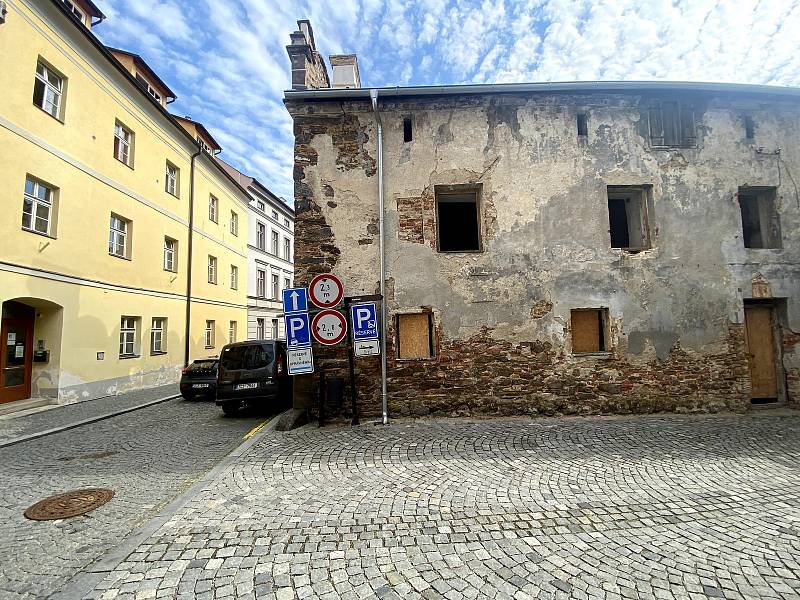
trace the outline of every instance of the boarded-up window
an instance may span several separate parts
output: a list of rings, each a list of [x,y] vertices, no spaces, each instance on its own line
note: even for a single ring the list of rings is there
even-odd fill
[[[606,309],[573,309],[571,315],[572,351],[576,353],[607,352],[606,333]]]
[[[402,314],[397,316],[397,339],[398,349],[397,356],[401,359],[427,359],[433,357],[433,347],[432,324],[430,313],[418,313],[414,314]]]
[[[649,106],[649,125],[651,142],[652,146],[671,147],[694,147],[696,143],[694,108],[690,102],[652,100]]]

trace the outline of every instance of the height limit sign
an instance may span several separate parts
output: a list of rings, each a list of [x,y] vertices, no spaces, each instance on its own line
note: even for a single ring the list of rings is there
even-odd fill
[[[337,306],[342,300],[344,291],[342,282],[335,276],[331,274],[323,274],[315,277],[311,282],[308,289],[310,298],[313,304],[322,309],[328,309]]]

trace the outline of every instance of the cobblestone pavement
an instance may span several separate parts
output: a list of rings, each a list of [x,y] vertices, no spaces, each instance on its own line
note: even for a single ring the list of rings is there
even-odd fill
[[[182,400],[172,400],[157,405],[63,432],[0,449],[0,596],[3,600],[46,597],[115,545],[136,526],[148,520],[166,503],[206,472],[241,441],[244,434],[265,418],[256,416],[238,419],[225,419],[213,403],[189,403]],[[109,487],[117,493],[110,502],[85,516],[59,521],[37,522],[27,520],[22,513],[28,506],[50,495],[82,487]]]
[[[112,396],[50,408],[29,414],[20,415],[10,414],[0,416],[0,444],[15,438],[36,433],[120,410],[124,410],[147,402],[170,396],[178,395],[180,392],[177,383],[163,386],[128,392],[116,396]]]
[[[759,414],[700,417],[661,416],[548,420],[428,421],[320,430],[309,426],[289,433],[268,432],[115,568],[86,597],[107,600],[159,598],[197,599],[388,598],[608,599],[629,598],[800,598],[800,416]]]

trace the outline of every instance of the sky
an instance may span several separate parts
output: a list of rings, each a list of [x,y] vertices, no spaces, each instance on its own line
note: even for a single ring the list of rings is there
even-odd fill
[[[800,0],[527,0],[94,0],[108,18],[93,30],[105,44],[140,54],[179,97],[169,108],[172,112],[202,122],[223,148],[222,158],[292,202],[293,124],[282,102],[283,92],[290,87],[290,66],[285,48],[298,19],[311,19],[318,51],[327,59],[329,54],[357,53],[363,87],[479,83],[596,80],[675,80],[800,85],[800,54],[797,50],[797,33],[800,29]]]

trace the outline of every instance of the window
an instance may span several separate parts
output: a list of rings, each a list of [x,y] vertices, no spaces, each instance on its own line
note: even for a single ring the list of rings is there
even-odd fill
[[[166,352],[166,345],[164,337],[164,333],[166,330],[166,318],[156,317],[152,319],[150,351],[152,355]]]
[[[402,359],[429,359],[433,357],[433,340],[432,315],[429,313],[397,314],[397,358]]]
[[[166,236],[164,239],[164,263],[163,267],[165,271],[177,272],[177,241]]]
[[[211,320],[207,320],[205,328],[205,345],[206,349],[214,348],[215,344],[215,321]]]
[[[290,260],[290,241],[288,238],[284,238],[284,257],[287,261]]]
[[[272,339],[278,339],[279,335],[279,321],[277,318],[273,318],[271,323],[272,327]]]
[[[34,88],[33,100],[34,104],[49,114],[57,119],[61,119],[62,109],[62,97],[64,85],[64,78],[58,74],[50,67],[39,61],[37,65]]]
[[[161,95],[152,87],[148,81],[144,79],[141,75],[137,73],[135,77],[138,84],[151,95],[154,99],[160,103],[162,102]]]
[[[746,139],[753,140],[755,136],[755,124],[754,119],[750,116],[745,116],[744,119],[745,131],[746,135]]]
[[[273,274],[271,280],[272,287],[271,290],[271,298],[278,299],[280,294],[279,285],[279,279],[278,275]]]
[[[231,211],[230,218],[230,231],[234,236],[238,236],[238,217],[237,212]]]
[[[215,223],[218,223],[218,199],[212,195],[209,198],[209,220]]]
[[[781,234],[780,221],[775,202],[776,188],[739,188],[738,195],[741,213],[744,247],[759,249],[776,249],[781,248]]]
[[[258,222],[257,225],[257,247],[261,250],[265,250],[266,228],[264,223]]]
[[[26,178],[23,204],[22,227],[30,231],[47,235],[54,234],[53,218],[55,214],[53,210],[55,190],[29,176]]]
[[[272,212],[272,219],[276,221],[278,220],[278,212],[274,210]]]
[[[112,213],[110,217],[109,246],[109,254],[115,256],[122,258],[130,258],[130,244],[131,222],[119,216]]]
[[[284,289],[287,289],[291,287],[290,279],[288,278],[284,278]]]
[[[229,343],[233,343],[236,342],[237,334],[237,321],[229,321]]]
[[[166,165],[165,182],[165,191],[172,195],[177,197],[179,194],[179,169],[167,161]]]
[[[271,241],[272,253],[276,256],[278,256],[278,244],[279,244],[278,240],[279,236],[277,231],[272,231],[271,234]]]
[[[577,113],[577,135],[580,137],[584,137],[588,136],[588,124],[587,117],[586,113]]]
[[[198,143],[200,150],[209,154],[213,155],[213,151],[211,147],[199,136],[196,139]]]
[[[74,5],[74,3],[69,0],[62,0],[63,3],[76,19],[77,18],[79,21],[84,22],[84,16],[82,12]]]
[[[209,255],[208,258],[208,282],[213,284],[217,284],[217,258],[213,256]]]
[[[132,357],[138,355],[138,317],[121,317],[119,357]]]
[[[230,283],[231,289],[236,290],[238,287],[238,267],[234,265],[231,265],[230,274]]]
[[[438,252],[474,252],[481,251],[478,199],[478,191],[436,193],[436,205],[438,244]]]
[[[572,353],[578,353],[606,352],[608,348],[607,340],[607,309],[601,308],[599,309],[572,309],[571,315]]]
[[[411,118],[403,118],[403,139],[404,143],[411,142],[413,138],[412,125]]]
[[[266,296],[266,270],[257,269],[256,286],[256,292],[258,297],[263,298]]]
[[[693,107],[691,103],[687,102],[653,100],[649,108],[649,125],[651,144],[655,146],[666,147],[694,147],[696,143],[696,138]]]
[[[648,208],[649,186],[642,187],[630,186],[611,186],[607,187],[610,238],[612,248],[618,248],[635,251],[651,248],[648,217]]]
[[[265,210],[265,203],[261,201],[257,201],[257,207],[259,211],[264,212]]]
[[[265,335],[265,318],[257,318],[256,321],[257,324],[256,329],[256,339],[264,339]]]
[[[132,166],[134,134],[118,121],[115,123],[114,138],[114,155],[117,160],[128,166]]]
[[[290,223],[289,219],[284,219],[284,225],[286,228],[290,228]]]

